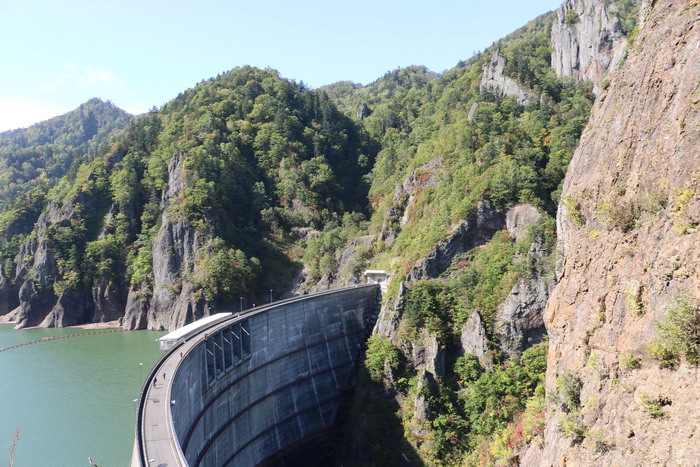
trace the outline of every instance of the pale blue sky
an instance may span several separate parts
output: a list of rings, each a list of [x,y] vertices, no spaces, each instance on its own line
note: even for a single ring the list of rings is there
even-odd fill
[[[341,2],[310,0],[200,0],[196,1],[162,0],[0,0],[0,131],[20,127],[66,112],[93,97],[111,100],[120,107],[135,113],[160,106],[200,81],[244,64],[275,68],[284,76],[317,87],[341,80],[349,80],[365,84],[398,67],[422,65],[439,72],[452,67],[461,59],[466,59],[540,14],[558,7],[562,0],[502,0],[498,1],[454,0],[358,0]]]

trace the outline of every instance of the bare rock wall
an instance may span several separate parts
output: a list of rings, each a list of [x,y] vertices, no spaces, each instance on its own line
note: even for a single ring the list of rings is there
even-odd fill
[[[682,363],[678,368],[663,368],[646,350],[659,333],[656,323],[664,319],[677,294],[684,291],[700,301],[700,160],[696,151],[700,142],[700,4],[694,0],[658,0],[650,10],[626,62],[599,97],[566,175],[558,221],[563,258],[561,277],[548,304],[545,321],[550,338],[546,391],[551,395],[558,394],[562,376],[581,380],[579,429],[583,430],[583,440],[576,440],[561,422],[568,416],[550,397],[547,408],[545,442],[540,465],[694,465],[700,457],[700,405],[697,399],[700,382],[698,366]],[[661,414],[652,414],[649,402],[661,407]],[[625,358],[638,360],[640,368],[624,363]]]

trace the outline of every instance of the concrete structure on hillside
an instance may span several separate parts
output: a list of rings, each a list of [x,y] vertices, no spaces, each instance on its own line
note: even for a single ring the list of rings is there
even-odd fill
[[[368,284],[377,284],[380,286],[382,293],[385,293],[387,290],[390,273],[385,270],[365,270],[364,275]]]
[[[137,429],[132,466],[166,465],[171,466],[193,466],[255,465],[271,461],[327,432],[333,425],[342,392],[349,388],[354,367],[365,339],[370,334],[378,313],[380,293],[375,283],[289,299],[238,313],[224,320],[217,320],[197,334],[175,344],[155,367],[145,382],[137,412]]]

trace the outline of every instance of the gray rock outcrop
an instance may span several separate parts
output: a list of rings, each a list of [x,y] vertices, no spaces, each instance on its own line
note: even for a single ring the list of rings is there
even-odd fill
[[[594,93],[599,94],[601,87],[601,83],[609,73],[615,69],[625,53],[626,39],[623,34],[619,22],[602,0],[566,0],[558,10],[552,26],[551,37],[552,54],[551,65],[559,76],[568,76],[580,81],[591,81],[594,85]]]
[[[548,300],[555,283],[555,275],[538,270],[529,273],[517,281],[504,301],[498,308],[494,322],[494,332],[498,339],[498,344],[501,350],[509,356],[518,355],[528,348],[542,341],[546,335],[543,316]],[[524,239],[528,233],[529,227],[535,224],[541,219],[542,215],[533,205],[523,204],[510,208],[506,214],[506,228],[516,241]],[[545,249],[542,243],[542,238],[535,238],[525,257],[521,259],[533,267],[538,263],[548,258],[553,252]]]
[[[91,289],[92,300],[94,311],[90,321],[95,322],[105,322],[117,320],[123,317],[126,299],[124,290],[111,284],[105,280],[101,280]]]
[[[501,97],[514,96],[520,105],[527,105],[537,99],[531,92],[512,78],[505,75],[504,72],[506,65],[506,58],[501,55],[499,49],[494,49],[491,58],[484,67],[480,88],[483,91],[489,91]]]
[[[362,103],[359,107],[357,112],[357,116],[358,120],[362,120],[370,115],[372,111],[371,110],[366,103]]]
[[[409,343],[412,363],[417,370],[425,370],[436,378],[443,378],[445,373],[445,360],[444,352],[436,336],[427,331],[427,329],[423,329],[415,343]]]
[[[494,331],[498,335],[500,347],[508,356],[519,355],[526,349],[542,341],[546,335],[543,316],[549,297],[554,286],[554,279],[546,280],[542,277],[536,276],[529,276],[518,281],[514,286],[508,296],[498,308],[494,325]]]
[[[387,297],[383,304],[378,317],[373,333],[391,337],[395,337],[401,323],[401,316],[405,299],[406,289],[403,280],[399,285],[399,289],[395,297]]]
[[[61,294],[49,312],[39,325],[42,327],[63,327],[76,325],[85,323],[90,321],[93,311],[94,306],[90,292],[83,287],[75,289],[67,289]]]
[[[137,287],[131,287],[128,294],[124,317],[122,320],[122,325],[124,329],[132,330],[139,329],[147,329],[149,318],[148,314],[150,303],[150,296],[144,293]]]
[[[463,354],[472,354],[476,356],[482,365],[487,364],[486,359],[488,351],[488,342],[485,330],[482,323],[481,318],[478,312],[474,311],[463,326],[460,334],[461,349]]]
[[[16,308],[19,304],[18,295],[18,290],[14,283],[11,279],[8,279],[9,275],[3,270],[3,265],[0,264],[0,316],[5,315]]]
[[[521,204],[511,207],[506,214],[506,228],[512,237],[517,241],[523,239],[526,234],[529,227],[537,222],[541,219],[542,215],[535,207],[529,204]]]
[[[482,201],[478,205],[476,214],[467,220],[460,221],[452,230],[448,236],[444,239],[409,271],[407,280],[412,281],[437,277],[450,266],[455,256],[466,252],[477,246],[484,244],[496,232],[505,226],[505,217],[504,213],[495,209],[487,201]]]
[[[208,243],[210,239],[198,231],[195,227],[168,208],[185,188],[183,166],[184,158],[175,153],[169,165],[167,189],[163,193],[163,202],[166,207],[161,218],[162,225],[153,242],[153,284],[152,295],[138,287],[129,291],[123,323],[124,329],[136,329],[146,327],[153,330],[175,329],[209,314],[210,306],[195,298],[191,278],[199,250]],[[210,219],[208,224],[216,226],[216,219]]]
[[[21,247],[17,264],[16,281],[21,284],[19,294],[19,307],[13,312],[16,314],[17,328],[21,328],[39,325],[51,310],[56,303],[57,298],[53,290],[53,282],[57,275],[57,267],[54,255],[48,246],[48,229],[50,225],[57,222],[64,216],[69,218],[72,212],[72,203],[62,209],[54,203],[50,202],[46,210],[40,216],[37,222],[37,233],[36,238],[29,238]]]

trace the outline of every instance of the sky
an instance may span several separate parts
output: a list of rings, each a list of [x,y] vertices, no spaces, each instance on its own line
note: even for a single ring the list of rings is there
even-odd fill
[[[203,0],[191,1],[169,0],[0,0],[0,131],[23,127],[69,111],[95,96],[136,114],[158,107],[200,82],[241,65],[275,68],[284,77],[303,82],[313,88],[345,79],[367,85],[392,69],[421,64],[438,73],[450,68],[545,12],[556,9],[563,0],[342,0]]]

